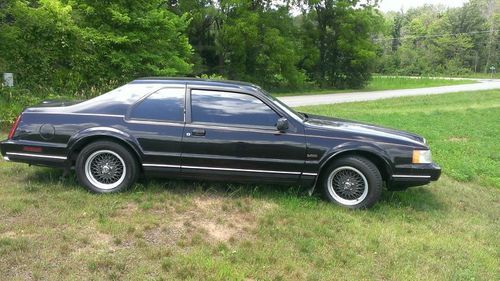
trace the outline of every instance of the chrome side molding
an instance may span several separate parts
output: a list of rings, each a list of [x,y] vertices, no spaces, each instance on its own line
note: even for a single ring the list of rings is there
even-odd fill
[[[142,166],[147,167],[153,167],[170,168],[181,168],[181,166],[179,165],[175,165],[159,164],[149,164],[146,163],[142,164]]]
[[[281,174],[300,175],[300,174],[312,176],[316,176],[318,174],[316,173],[305,173],[289,171],[262,170],[248,169],[229,168],[217,167],[195,166],[172,165],[163,164],[159,164],[143,163],[145,164],[141,164],[145,167],[152,167],[171,168],[194,169],[207,170],[230,171],[240,172],[261,173],[268,173]]]
[[[54,159],[65,160],[68,158],[65,156],[60,156],[48,155],[40,154],[24,153],[20,153],[8,152],[5,154],[12,156],[32,157],[37,158]]]
[[[238,171],[245,172],[264,173],[268,173],[287,174],[291,174],[298,175],[302,173],[300,172],[293,172],[283,171],[263,170],[244,169],[230,168],[208,167],[198,166],[197,166],[181,166],[181,168],[192,169],[214,170],[229,171]]]
[[[392,175],[393,178],[429,178],[432,176],[426,175]]]

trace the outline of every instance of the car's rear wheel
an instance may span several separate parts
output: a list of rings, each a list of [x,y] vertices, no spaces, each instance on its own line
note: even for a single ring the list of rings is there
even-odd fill
[[[132,153],[128,149],[117,143],[109,141],[98,141],[90,144],[82,149],[77,158],[75,169],[79,182],[92,192],[103,193],[119,192],[130,188],[137,180],[139,173],[139,169],[137,161]]]
[[[354,156],[349,156],[334,161],[322,174],[321,182],[323,194],[326,199],[337,204],[347,208],[358,209],[367,208],[373,206],[380,198],[383,187],[383,181],[379,170],[373,163],[364,157]]]

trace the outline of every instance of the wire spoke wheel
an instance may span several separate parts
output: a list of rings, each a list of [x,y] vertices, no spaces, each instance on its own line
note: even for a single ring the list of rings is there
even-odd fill
[[[350,206],[355,205],[363,201],[368,196],[368,182],[365,176],[358,169],[348,166],[343,166],[335,169],[331,172],[327,180],[328,190],[332,197],[339,203]]]
[[[125,180],[126,172],[126,168],[125,163],[121,156],[110,150],[100,150],[91,154],[87,159],[85,163],[85,174],[88,180],[97,188],[107,190],[115,188],[121,184]]]

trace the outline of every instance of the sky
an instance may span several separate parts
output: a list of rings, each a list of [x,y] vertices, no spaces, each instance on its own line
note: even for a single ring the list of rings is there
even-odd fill
[[[422,6],[425,4],[431,4],[442,5],[446,7],[459,7],[463,5],[463,3],[468,2],[468,0],[381,0],[380,6],[380,10],[385,12],[390,11],[400,11],[402,7],[404,11],[408,10],[410,8]]]

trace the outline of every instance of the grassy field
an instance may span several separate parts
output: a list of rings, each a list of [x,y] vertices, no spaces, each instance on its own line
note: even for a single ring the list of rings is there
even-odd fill
[[[316,197],[308,197],[297,187],[205,183],[189,181],[143,180],[130,192],[101,196],[90,194],[78,186],[72,177],[60,180],[60,171],[0,161],[0,279],[11,280],[40,279],[59,280],[90,279],[133,280],[141,279],[156,280],[188,279],[200,280],[496,280],[500,275],[500,223],[499,154],[500,146],[495,137],[499,135],[500,91],[476,92],[305,108],[310,112],[375,122],[424,134],[433,148],[436,161],[444,167],[444,175],[437,183],[396,193],[384,192],[381,203],[366,211],[348,211],[327,203]]]
[[[493,74],[491,73],[473,73],[460,75],[459,77],[464,78],[475,78],[492,79],[490,78],[496,79],[500,79],[500,72],[497,72]]]
[[[456,80],[433,78],[424,77],[418,78],[401,77],[393,76],[395,77],[381,76],[373,76],[372,80],[368,84],[365,88],[352,90],[350,89],[344,90],[330,89],[305,91],[297,92],[273,93],[273,95],[278,96],[306,95],[336,93],[343,93],[357,91],[376,91],[383,90],[406,89],[443,86],[477,83],[466,79],[462,80]]]

